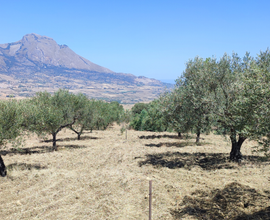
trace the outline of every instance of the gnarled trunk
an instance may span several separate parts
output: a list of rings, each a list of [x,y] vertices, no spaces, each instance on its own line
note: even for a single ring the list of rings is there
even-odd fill
[[[231,161],[240,162],[242,160],[241,147],[243,143],[246,139],[246,138],[240,135],[239,136],[238,140],[237,141],[237,136],[235,132],[232,132],[230,136],[231,141],[232,145],[231,151],[230,154],[230,159]]]
[[[3,177],[7,176],[5,175],[7,174],[5,165],[3,160],[0,154],[0,175]]]
[[[72,124],[69,128],[74,132],[77,134],[77,140],[80,140],[81,138],[82,132],[83,134],[84,126],[82,126],[80,130],[80,131],[75,130],[72,126]]]
[[[201,130],[197,131],[196,142],[196,144],[198,144],[200,140],[200,131]]]
[[[56,134],[58,133],[54,133],[52,134],[53,136],[53,150],[57,150],[56,143]]]

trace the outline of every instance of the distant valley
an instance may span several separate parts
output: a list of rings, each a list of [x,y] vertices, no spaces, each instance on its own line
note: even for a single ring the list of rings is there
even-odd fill
[[[0,44],[0,98],[4,98],[12,96],[24,98],[33,96],[37,91],[44,91],[53,92],[61,88],[67,89],[75,93],[81,92],[90,98],[103,99],[109,101],[118,101],[124,104],[130,104],[138,102],[149,102],[158,96],[166,87],[170,89],[174,86],[169,83],[164,83],[158,80],[144,77],[137,77],[131,74],[117,73],[104,67],[98,65],[78,55],[66,45],[59,45],[51,38],[35,34],[27,34],[19,41],[12,43]]]

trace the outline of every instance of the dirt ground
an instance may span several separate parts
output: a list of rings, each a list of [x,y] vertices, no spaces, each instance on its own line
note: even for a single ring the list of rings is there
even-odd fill
[[[148,219],[149,189],[149,180],[152,180],[153,190],[152,219],[259,219],[270,219],[270,162],[264,159],[261,155],[253,154],[252,149],[256,142],[245,142],[242,149],[245,159],[241,164],[229,163],[230,142],[223,137],[215,135],[204,135],[200,145],[195,146],[195,136],[191,135],[182,139],[177,138],[177,134],[164,132],[160,133],[144,132],[129,130],[126,141],[125,134],[121,134],[119,126],[116,125],[105,131],[86,132],[78,142],[74,133],[68,130],[61,131],[57,137],[58,151],[52,151],[52,144],[50,135],[46,141],[33,136],[26,139],[24,146],[17,150],[7,147],[0,151],[8,171],[8,175],[0,180],[0,219],[6,220],[39,219],[64,219],[91,219],[95,220],[106,219],[137,219]]]

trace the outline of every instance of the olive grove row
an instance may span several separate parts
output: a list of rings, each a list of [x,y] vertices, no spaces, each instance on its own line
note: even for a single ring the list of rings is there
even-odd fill
[[[120,116],[124,111],[123,106],[116,102],[107,103],[103,101],[95,100],[89,100],[84,94],[73,94],[66,90],[61,90],[61,89],[53,94],[46,92],[40,92],[30,99],[20,100],[8,100],[0,102],[0,146],[5,145],[9,140],[13,140],[26,132],[32,132],[41,135],[48,134],[52,135],[53,144],[53,148],[56,149],[57,134],[64,128],[69,128],[77,134],[79,139],[84,130],[104,130],[112,123],[119,120]]]
[[[177,131],[180,137],[182,133],[193,132],[197,134],[197,142],[199,142],[201,133],[209,133],[210,131],[226,135],[230,138],[231,145],[230,160],[235,161],[242,160],[241,147],[246,139],[252,139],[257,140],[264,152],[269,154],[270,128],[270,52],[268,48],[265,52],[261,52],[254,59],[248,52],[242,59],[235,53],[230,56],[225,54],[220,59],[210,58],[205,59],[197,57],[191,60],[186,63],[186,68],[181,77],[176,80],[176,85],[173,91],[164,93],[156,100],[148,104],[141,103],[135,104],[132,110],[134,116],[130,124],[137,130],[161,131],[170,130]]]

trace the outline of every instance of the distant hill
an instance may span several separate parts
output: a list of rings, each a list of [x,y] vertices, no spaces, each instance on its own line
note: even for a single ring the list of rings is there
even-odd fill
[[[41,36],[37,34],[27,34],[19,41],[12,43],[0,44],[0,94],[4,97],[11,95],[26,97],[32,96],[38,91],[42,91],[46,90],[52,92],[60,88],[64,88],[76,93],[81,92],[92,98],[104,99],[111,101],[115,100],[124,103],[132,103],[144,101],[145,102],[153,100],[159,93],[163,91],[166,86],[170,88],[173,84],[163,83],[161,81],[144,77],[137,77],[131,74],[117,73],[104,67],[98,65],[78,55],[66,45],[59,45],[51,38],[45,36]]]

